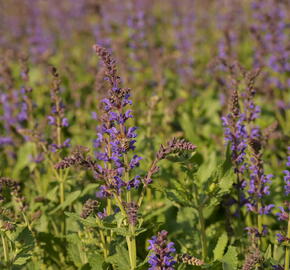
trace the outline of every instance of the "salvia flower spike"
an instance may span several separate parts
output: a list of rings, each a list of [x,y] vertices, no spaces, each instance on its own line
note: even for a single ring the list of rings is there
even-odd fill
[[[164,230],[160,231],[162,232],[158,232],[157,236],[155,236],[150,240],[149,241],[150,246],[147,248],[151,251],[151,255],[149,257],[149,261],[148,261],[151,266],[148,270],[156,270],[160,269],[169,270],[173,270],[176,263],[173,256],[176,251],[174,247],[174,243],[172,242],[168,242],[167,238],[168,232]]]

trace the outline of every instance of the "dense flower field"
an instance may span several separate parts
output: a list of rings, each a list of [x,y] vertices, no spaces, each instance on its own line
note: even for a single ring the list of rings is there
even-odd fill
[[[243,270],[260,269],[289,270],[290,258],[290,40],[290,3],[286,0],[105,0],[8,0],[0,2],[0,220],[0,269],[55,270],[166,270],[174,269]]]

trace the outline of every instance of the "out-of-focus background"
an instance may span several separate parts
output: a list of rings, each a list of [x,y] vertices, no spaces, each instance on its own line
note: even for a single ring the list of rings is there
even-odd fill
[[[253,100],[261,112],[252,124],[260,127],[263,132],[263,156],[265,172],[276,175],[271,188],[271,200],[281,206],[283,201],[283,175],[289,142],[290,126],[290,82],[289,1],[284,0],[117,0],[0,0],[0,149],[1,157],[0,174],[20,180],[25,195],[31,202],[31,212],[41,210],[43,214],[36,230],[47,233],[53,226],[53,218],[48,214],[58,203],[56,199],[57,187],[53,172],[48,169],[48,160],[55,161],[69,154],[75,145],[82,145],[92,149],[99,117],[99,102],[108,92],[108,84],[104,77],[104,68],[91,46],[98,44],[108,49],[114,57],[123,86],[131,89],[133,115],[132,124],[138,127],[138,135],[135,153],[143,157],[139,170],[144,175],[160,145],[173,136],[182,137],[197,145],[203,167],[200,171],[201,178],[207,179],[226,152],[224,133],[221,117],[227,115],[231,109],[229,105],[233,89],[238,89],[242,105],[247,99],[247,89],[252,88]],[[196,214],[187,220],[190,211],[185,210],[177,211],[177,202],[169,203],[159,191],[149,191],[146,198],[145,213],[161,208],[160,214],[152,217],[151,223],[160,222],[167,224],[167,228],[175,238],[180,240],[177,245],[189,250],[198,250],[196,255],[200,255],[199,238],[198,232],[191,230],[197,226]],[[211,251],[225,222],[224,207],[207,211],[208,232],[211,238],[209,245]],[[178,165],[165,161],[158,177],[159,184],[166,189],[177,189],[169,179],[177,179],[185,176]],[[61,137],[62,145],[55,145],[56,137],[52,115],[55,111],[52,90],[55,86],[61,99],[61,110],[63,122]],[[91,175],[72,171],[67,182],[67,192],[75,191],[76,187],[82,190],[95,181]],[[272,228],[271,241],[275,242],[275,219],[271,215],[266,222]],[[83,196],[70,210],[80,210],[84,200]],[[44,197],[50,203],[34,203],[37,197]],[[96,187],[91,185],[90,195],[94,194]],[[53,259],[46,258],[50,265],[54,265]],[[54,152],[60,153],[58,157],[52,156]],[[192,236],[183,232],[192,231]],[[55,252],[56,260],[61,260]],[[242,111],[247,107],[240,106]]]

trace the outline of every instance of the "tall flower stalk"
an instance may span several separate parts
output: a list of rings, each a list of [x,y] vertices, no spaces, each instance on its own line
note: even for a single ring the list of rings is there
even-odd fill
[[[290,192],[290,170],[289,172],[290,164],[290,147],[288,147],[288,155],[287,159],[288,159],[286,164],[287,168],[284,172],[284,187],[285,195],[288,200],[285,201],[285,207],[279,207],[280,211],[275,215],[277,215],[279,220],[283,222],[288,222],[286,228],[287,228],[285,233],[278,233],[277,235],[277,239],[279,243],[280,244],[284,244],[285,246],[285,270],[289,270],[290,264],[290,245],[289,247],[290,239],[290,202],[289,198]]]
[[[101,105],[100,124],[97,129],[97,134],[98,138],[94,141],[95,145],[98,150],[95,154],[96,158],[104,163],[100,167],[96,177],[104,180],[104,184],[100,188],[96,195],[99,197],[104,197],[108,198],[106,211],[108,215],[112,214],[112,198],[113,198],[124,216],[130,235],[126,237],[129,254],[131,269],[135,269],[137,260],[136,255],[136,249],[135,232],[136,220],[135,216],[137,211],[137,204],[132,201],[131,188],[138,188],[140,181],[140,176],[135,176],[130,180],[130,173],[135,167],[139,166],[139,163],[142,158],[136,155],[129,157],[128,152],[135,149],[135,144],[136,140],[134,139],[137,135],[135,132],[137,128],[126,125],[127,120],[133,117],[132,110],[125,110],[127,106],[132,104],[130,97],[130,90],[121,87],[121,81],[118,75],[115,61],[107,50],[95,44],[94,49],[103,62],[106,70],[105,75],[110,85],[110,89],[106,98],[101,101]]]
[[[234,168],[234,172],[236,176],[236,183],[235,183],[237,194],[237,201],[238,207],[237,211],[239,216],[241,215],[240,210],[240,206],[245,203],[243,190],[246,183],[244,177],[244,172],[246,168],[245,159],[246,152],[247,146],[247,133],[245,125],[245,115],[241,112],[239,102],[239,98],[238,91],[235,89],[232,94],[230,111],[228,115],[222,118],[224,128],[225,132],[225,139],[227,144],[230,144],[231,154],[231,158]]]
[[[63,128],[68,127],[68,121],[64,114],[64,105],[61,99],[60,94],[60,84],[61,82],[56,68],[52,66],[51,72],[53,79],[52,83],[51,96],[52,106],[51,111],[51,115],[48,116],[48,124],[54,127],[54,135],[52,139],[52,143],[48,147],[49,150],[54,153],[59,151],[70,146],[70,139],[68,138],[64,140],[63,137]],[[63,204],[65,200],[65,182],[66,178],[65,174],[61,171],[59,172],[55,171],[55,174],[59,182],[59,198],[60,204]],[[64,216],[61,228],[62,234],[64,235],[66,231],[66,222]]]
[[[250,173],[250,180],[248,192],[249,196],[248,198],[248,202],[246,205],[249,211],[255,214],[257,228],[252,228],[255,230],[258,237],[261,237],[267,234],[267,229],[263,222],[263,216],[269,214],[274,206],[273,204],[266,204],[265,197],[270,194],[270,185],[272,176],[271,174],[267,175],[265,174],[264,169],[262,157],[262,136],[260,131],[258,128],[254,128],[250,136],[249,143],[252,151],[251,155]]]

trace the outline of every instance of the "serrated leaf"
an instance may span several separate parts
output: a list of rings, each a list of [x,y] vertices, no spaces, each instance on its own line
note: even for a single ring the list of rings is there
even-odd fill
[[[224,254],[224,251],[227,245],[228,241],[228,237],[226,233],[223,233],[219,238],[217,242],[216,246],[214,250],[214,260],[217,260],[222,258]]]
[[[26,263],[31,257],[31,251],[33,250],[34,246],[34,239],[32,234],[30,230],[26,227],[22,228],[16,232],[16,236],[15,241],[19,243],[21,248],[20,249],[15,256],[13,264],[16,265],[22,265]]]
[[[92,270],[102,270],[105,268],[103,267],[105,263],[103,256],[98,253],[91,253],[88,258],[89,265],[91,266]]]
[[[38,238],[37,238],[42,244],[42,248],[44,251],[45,258],[46,257],[48,257],[54,260],[55,261],[60,261],[61,259],[62,253],[61,255],[61,250],[64,250],[65,246],[65,241],[63,241],[63,238],[57,237],[54,234],[50,233],[43,232],[39,232],[37,235]]]
[[[16,257],[16,259],[13,263],[13,265],[15,265],[20,266],[25,264],[31,257],[31,255],[26,255],[28,256],[24,256]]]
[[[119,270],[127,270],[130,268],[130,264],[128,252],[126,248],[122,246],[117,246],[116,249],[116,253],[113,255],[109,257],[108,257],[106,261],[112,264]]]
[[[19,242],[23,247],[28,248],[28,247],[31,248],[34,246],[34,240],[33,236],[31,232],[28,228],[29,227],[22,227],[17,233],[17,235],[15,239],[15,241]]]
[[[179,190],[174,190],[172,189],[168,191],[167,190],[163,190],[163,191],[168,199],[180,205],[180,206],[187,207],[192,207],[192,204],[187,200],[186,199],[186,194]]]
[[[172,162],[179,163],[184,163],[186,164],[190,162],[193,156],[195,154],[190,151],[185,151],[183,152],[182,152],[171,154],[170,155],[166,157],[166,159]]]
[[[227,251],[225,255],[223,256],[222,260],[223,266],[223,270],[235,270],[237,269],[238,261],[237,255],[238,256],[237,252],[236,247],[232,246],[230,246]]]
[[[189,227],[187,226],[188,229],[193,228],[197,222],[197,215],[196,210],[190,207],[181,207],[183,208],[179,208],[177,214],[177,219],[176,221],[180,224],[190,225],[189,226]]]
[[[86,262],[84,261],[85,255],[82,250],[83,250],[83,245],[79,238],[77,234],[70,234],[66,236],[68,243],[67,248],[68,254],[70,258],[77,267],[80,267]]]

